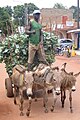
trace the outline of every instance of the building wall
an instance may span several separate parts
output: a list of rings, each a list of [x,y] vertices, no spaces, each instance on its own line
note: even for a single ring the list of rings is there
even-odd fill
[[[53,24],[57,23],[55,24],[61,24],[62,22],[62,16],[67,16],[68,18],[68,20],[72,20],[73,18],[73,14],[71,10],[65,9],[61,9],[47,8],[42,8],[41,11],[42,24],[51,24],[49,23]]]

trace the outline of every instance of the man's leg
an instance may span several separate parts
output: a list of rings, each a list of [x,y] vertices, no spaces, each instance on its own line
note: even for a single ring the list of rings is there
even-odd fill
[[[43,46],[41,47],[39,47],[38,52],[37,50],[38,54],[40,63],[41,62],[47,65],[49,65],[49,63],[47,62],[44,50]]]
[[[32,65],[36,51],[35,46],[29,43],[28,56],[28,71],[32,70]]]

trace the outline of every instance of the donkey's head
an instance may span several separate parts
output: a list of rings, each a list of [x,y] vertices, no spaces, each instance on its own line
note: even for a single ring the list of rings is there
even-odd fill
[[[46,83],[49,87],[50,85],[50,89],[52,85],[52,89],[54,89],[57,96],[58,95],[61,93],[60,88],[60,79],[61,81],[60,76],[59,70],[56,71],[56,69],[54,70],[50,70],[50,71],[46,77]]]
[[[32,92],[33,82],[34,81],[33,74],[35,74],[31,71],[27,72],[29,71],[25,71],[24,77],[24,81],[25,83],[27,96],[30,98],[32,96]]]
[[[80,72],[77,73],[73,75],[72,83],[73,87],[72,85],[72,91],[76,91],[76,85],[75,87],[76,82],[76,78],[79,76]]]
[[[60,72],[58,71],[53,71],[54,75],[53,76],[53,82],[55,83],[54,86],[56,95],[60,95],[61,91],[60,89],[61,83],[61,79]]]

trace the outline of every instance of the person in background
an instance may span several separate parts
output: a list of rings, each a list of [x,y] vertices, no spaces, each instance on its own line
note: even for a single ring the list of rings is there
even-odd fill
[[[33,15],[33,19],[31,20],[30,21],[28,26],[26,32],[29,36],[29,42],[28,57],[28,71],[32,70],[32,65],[34,61],[34,58],[36,54],[36,52],[39,60],[39,61],[47,65],[49,65],[49,64],[46,60],[46,59],[43,46],[43,35],[41,29],[42,31],[42,26],[39,22],[41,12],[40,14],[40,10],[34,10]]]

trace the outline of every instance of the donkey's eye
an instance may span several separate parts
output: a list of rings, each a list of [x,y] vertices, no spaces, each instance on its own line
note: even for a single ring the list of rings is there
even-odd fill
[[[54,82],[56,82],[56,79],[54,79]]]
[[[25,84],[27,85],[28,84],[25,80]]]

